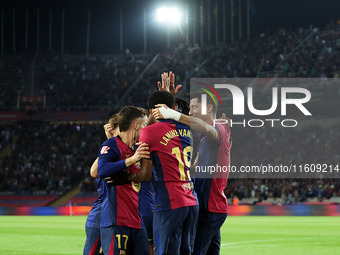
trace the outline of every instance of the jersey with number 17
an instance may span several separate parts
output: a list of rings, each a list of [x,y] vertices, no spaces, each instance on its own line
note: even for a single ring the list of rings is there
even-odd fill
[[[192,135],[189,127],[178,122],[170,120],[163,120],[142,129],[139,141],[147,143],[150,149],[151,154],[151,158],[153,161],[154,170],[153,172],[155,184],[155,211],[169,210],[187,206],[194,206],[198,205],[197,195],[193,188],[193,184],[190,177],[190,166],[192,155]]]

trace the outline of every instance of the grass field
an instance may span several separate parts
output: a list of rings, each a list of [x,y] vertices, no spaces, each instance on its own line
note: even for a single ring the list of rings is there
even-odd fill
[[[310,255],[335,254],[340,254],[340,217],[256,217],[229,217],[223,227],[221,232],[222,236],[222,243],[221,254],[226,254],[230,255],[235,254],[240,255],[245,254],[249,255],[254,254],[276,254],[306,254]],[[0,255],[19,254],[32,255],[59,254],[80,255],[85,241],[84,224],[87,217],[84,216],[0,216]]]

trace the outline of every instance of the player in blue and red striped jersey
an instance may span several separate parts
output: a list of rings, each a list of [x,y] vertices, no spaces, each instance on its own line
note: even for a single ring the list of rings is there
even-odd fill
[[[108,195],[104,200],[102,204],[101,215],[101,223],[100,225],[102,248],[105,255],[118,254],[149,254],[149,250],[147,236],[145,229],[139,210],[139,196],[140,184],[136,183],[129,183],[121,185],[107,185]],[[140,132],[145,125],[146,116],[144,111],[139,108],[131,106],[125,106],[119,113],[119,121],[120,135],[104,142],[101,147],[99,153],[98,174],[100,178],[110,177],[123,172],[124,170],[134,174],[139,170],[136,164],[142,158],[149,158],[148,148],[143,142],[135,152],[133,149],[134,145],[138,140]]]
[[[139,193],[140,203],[139,209],[142,216],[143,220],[146,230],[148,238],[148,242],[150,250],[150,254],[152,255],[153,253],[153,225],[154,203],[154,196],[155,198],[153,182],[152,180],[148,182],[141,183],[141,188]]]
[[[83,252],[83,255],[96,255],[100,254],[101,241],[100,240],[100,222],[101,204],[104,199],[106,195],[106,183],[104,179],[98,178],[97,172],[98,162],[98,157],[91,166],[90,173],[92,177],[96,178],[97,185],[98,197],[94,203],[94,205],[89,214],[87,218],[85,226],[86,234],[86,240]],[[110,118],[107,124],[104,125],[104,128],[107,139],[114,137],[119,134],[118,119],[118,114],[113,114]]]
[[[150,250],[150,254],[152,255],[154,254],[153,249],[153,215],[155,207],[154,203],[155,193],[153,180],[149,180],[151,181],[141,183],[140,198],[140,208],[139,208],[142,215],[144,224],[148,235],[148,238]],[[175,98],[175,102],[176,110],[182,113],[187,114],[189,113],[189,103],[188,103],[184,100],[180,98]]]
[[[213,177],[203,178],[195,178],[195,189],[198,195],[200,203],[200,209],[197,233],[195,243],[194,255],[205,254],[214,255],[219,254],[221,242],[220,229],[226,219],[228,212],[228,206],[227,199],[224,193],[227,184],[228,172],[216,172]],[[214,166],[226,167],[227,170],[230,165],[230,150],[232,145],[229,126],[224,124],[215,124],[214,128],[212,124],[216,118],[217,109],[210,97],[207,97],[207,115],[201,113],[201,92],[190,93],[190,110],[189,114],[191,123],[195,122],[193,117],[196,117],[204,121],[209,127],[209,132],[200,132],[200,142],[198,148],[198,158],[197,167]],[[195,129],[193,125],[190,126]]]
[[[137,182],[148,181],[152,176],[152,168],[154,167],[155,198],[154,227],[154,248],[155,254],[188,254],[192,253],[197,223],[198,211],[198,200],[191,181],[189,172],[191,159],[192,147],[192,140],[191,133],[188,127],[175,121],[167,120],[162,120],[143,129],[139,140],[148,144],[152,156],[152,160],[142,159],[141,164],[141,169],[137,174],[132,175],[131,179]],[[149,107],[152,108],[159,103],[164,103],[170,107],[174,107],[174,99],[173,95],[165,91],[156,91],[149,97]]]
[[[200,141],[198,147],[198,155],[195,164],[198,168],[213,166],[228,167],[230,164],[230,155],[231,143],[229,126],[222,124],[218,124],[212,125],[216,119],[216,113],[217,109],[212,100],[208,96],[207,111],[207,115],[201,114],[201,93],[190,93],[190,116],[184,115],[169,109],[164,106],[153,111],[154,118],[173,118],[184,124],[188,125],[194,130],[200,133]],[[194,254],[219,254],[221,241],[220,232],[220,228],[223,224],[228,214],[228,208],[227,199],[224,192],[227,182],[228,172],[217,172],[212,176],[196,176],[195,183],[195,190],[197,193],[200,205],[198,224],[195,242]],[[162,105],[156,106],[161,107]]]
[[[150,255],[153,255],[153,224],[154,202],[154,196],[155,198],[153,181],[151,179],[150,181],[142,183],[141,182],[141,187],[139,193],[139,208],[138,208],[142,216],[144,225],[146,230],[150,252]],[[135,149],[135,151],[138,147],[136,144]],[[140,164],[138,164],[139,166],[140,168]]]
[[[101,205],[105,195],[106,191],[106,185],[104,184],[105,180],[99,178],[97,179],[96,180],[97,184],[98,198],[95,200],[94,205],[91,210],[88,216],[85,224],[86,234],[86,240],[83,252],[83,255],[97,255],[101,254],[100,251],[101,246],[100,235],[100,223]]]

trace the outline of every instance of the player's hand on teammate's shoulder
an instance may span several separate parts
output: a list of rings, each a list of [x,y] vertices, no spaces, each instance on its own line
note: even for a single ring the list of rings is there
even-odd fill
[[[171,119],[177,121],[179,121],[181,117],[182,114],[181,113],[169,108],[164,104],[157,104],[155,109],[152,109],[152,114],[155,119]]]
[[[159,119],[163,119],[163,116],[158,108],[154,109],[153,108],[152,114],[153,118],[157,120]]]
[[[136,163],[142,159],[149,159],[150,157],[150,153],[148,144],[143,142],[141,142],[136,144],[136,145],[140,145],[132,156],[127,158],[126,161],[126,167],[128,167]],[[120,171],[120,172],[111,177],[105,178],[108,184],[113,185],[122,185],[126,184],[130,182],[130,178],[132,174],[127,171]]]
[[[155,109],[163,107],[164,108],[169,109],[169,107],[167,105],[163,104],[159,104],[155,105],[156,108]]]
[[[157,83],[159,91],[167,91],[174,95],[174,96],[178,93],[182,86],[183,85],[179,85],[175,86],[175,75],[171,70],[169,73],[165,72],[162,74],[161,75],[161,83],[159,80]]]
[[[152,109],[152,114],[154,118],[154,119],[158,120],[156,119],[163,119],[164,117],[161,112],[160,108],[162,107],[166,109],[169,109],[167,108],[169,107],[164,104],[157,104],[155,107],[157,108]]]
[[[136,163],[142,159],[149,159],[150,157],[150,153],[149,149],[148,144],[147,144],[143,142],[135,144],[139,146],[133,155],[127,158],[126,157],[125,163],[126,167],[132,166],[131,165]]]
[[[139,146],[132,157],[134,158],[135,163],[139,161],[144,158],[149,159],[150,157],[150,153],[149,148],[147,143],[142,142],[137,144],[139,145]]]

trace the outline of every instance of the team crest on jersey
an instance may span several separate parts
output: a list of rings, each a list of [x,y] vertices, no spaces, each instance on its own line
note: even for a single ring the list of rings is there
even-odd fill
[[[132,186],[133,189],[137,192],[139,192],[141,189],[141,183],[139,183],[131,182]]]
[[[122,255],[126,255],[126,252],[124,250],[120,250],[120,253],[118,254]]]
[[[186,191],[189,190],[193,190],[194,189],[193,184],[194,183],[190,182],[188,183],[182,184],[182,188]]]
[[[135,163],[135,165],[139,170],[141,168],[141,164],[139,160],[138,162]]]
[[[109,149],[111,148],[108,146],[103,146],[100,152],[100,154],[107,154]]]
[[[182,184],[182,188],[186,191],[191,189],[190,188],[189,183],[184,183],[186,184]]]

